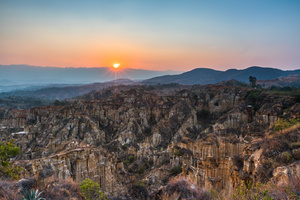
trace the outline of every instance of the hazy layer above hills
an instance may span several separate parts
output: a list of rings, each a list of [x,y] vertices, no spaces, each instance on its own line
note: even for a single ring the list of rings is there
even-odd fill
[[[43,67],[24,65],[0,65],[0,85],[4,85],[33,84],[61,84],[84,83],[89,83],[110,81],[115,79],[115,74],[111,68],[104,67],[94,68],[67,68],[47,67]],[[148,79],[153,77],[158,76],[169,74],[177,74],[181,72],[173,71],[157,71],[137,69],[132,69],[128,68],[126,69],[120,69],[117,74],[116,78],[126,78],[134,80],[141,80]]]
[[[249,76],[255,76],[257,79],[257,83],[262,85],[263,87],[278,86],[300,86],[300,70],[287,71],[271,68],[252,67],[242,70],[231,69],[223,72],[211,69],[200,68],[177,75],[171,75],[155,77],[141,82],[136,82],[129,79],[117,79],[116,81],[88,84],[51,84],[43,83],[39,84],[33,80],[34,84],[11,86],[0,86],[0,98],[6,98],[12,96],[37,98],[47,100],[62,100],[75,97],[86,94],[94,90],[97,91],[116,85],[144,85],[151,84],[149,85],[176,83],[183,85],[204,84],[210,84],[219,83],[224,84],[243,85],[243,83],[235,83],[239,81],[249,83]],[[96,78],[95,74],[91,74],[90,68],[70,68],[66,69],[62,68],[37,68],[28,66],[20,71],[17,70],[22,66],[9,68],[8,66],[0,66],[0,78],[5,77],[8,83],[12,80],[8,78],[20,76],[21,72],[24,72],[23,76],[33,77],[32,72],[39,78],[46,76],[45,72],[49,72],[51,74],[47,77],[54,77],[55,73],[58,73],[58,77],[62,79],[64,76],[69,81],[80,82],[87,79],[90,73],[91,80]],[[142,73],[143,70],[137,70],[127,69],[138,77],[138,73]],[[106,79],[114,80],[108,73],[99,75],[99,77],[107,75]],[[97,68],[92,70],[100,72],[108,68]],[[238,81],[227,83],[226,81],[234,79]],[[82,70],[83,77],[78,76]],[[149,71],[149,75],[157,72]],[[31,69],[26,73],[24,69]],[[16,74],[12,75],[13,70],[15,70]],[[58,70],[62,70],[60,75]],[[7,77],[4,76],[3,73],[9,76]],[[50,79],[46,79],[45,81],[50,81]],[[74,77],[70,76],[75,73]],[[39,77],[38,74],[42,74]],[[36,68],[37,72],[34,71]]]
[[[300,70],[286,71],[282,70],[273,68],[253,67],[249,67],[249,68],[241,70],[234,69],[230,69],[226,71],[219,71],[211,69],[203,68],[198,68],[181,74],[175,75],[168,75],[156,77],[143,81],[143,83],[148,84],[158,84],[177,83],[185,85],[202,84],[212,84],[224,81],[233,79],[244,82],[249,82],[249,76],[255,76],[258,80],[262,80],[275,79],[279,77],[283,77],[288,76],[294,74],[300,74]]]
[[[33,88],[33,87],[21,90],[18,90],[10,92],[6,92],[0,93],[0,98],[3,98],[11,96],[28,97],[38,98],[50,100],[62,100],[79,96],[85,94],[86,94],[94,90],[100,90],[111,87],[117,85],[137,85],[140,83],[127,79],[118,79],[118,80],[101,83],[86,84],[78,85],[49,85],[48,87],[40,88]]]
[[[185,85],[202,84],[211,84],[233,79],[244,82],[249,82],[249,76],[255,76],[259,80],[264,80],[275,79],[279,77],[285,77],[294,74],[300,74],[300,70],[286,71],[274,68],[252,67],[243,70],[231,69],[226,71],[222,71],[206,68],[199,68],[179,74],[181,72],[171,71],[156,71],[137,69],[122,69],[115,75],[111,68],[102,67],[100,68],[67,68],[45,67],[41,67],[25,65],[0,65],[0,85],[4,87],[8,87],[21,84],[32,85],[41,84],[39,85],[54,84],[70,84],[104,82],[114,80],[115,78],[119,79],[144,80],[143,84],[160,84],[177,83]]]

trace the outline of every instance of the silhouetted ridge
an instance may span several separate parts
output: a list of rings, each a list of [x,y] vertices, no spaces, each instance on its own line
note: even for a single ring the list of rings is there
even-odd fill
[[[234,69],[230,69],[226,71],[219,71],[211,69],[203,68],[199,68],[177,75],[161,76],[153,78],[143,81],[143,83],[148,84],[156,84],[177,83],[186,85],[201,84],[212,84],[233,79],[243,82],[249,82],[249,76],[253,76],[260,80],[275,79],[279,77],[284,77],[288,76],[292,74],[300,74],[300,70],[283,71],[283,70],[272,68],[266,68],[254,66],[246,69],[240,70]]]
[[[198,84],[204,81],[207,81],[214,77],[216,75],[222,72],[220,71],[219,71],[207,68],[198,68],[193,70],[177,75],[170,75],[157,77],[143,81],[144,83],[149,84],[156,84],[161,83],[159,84],[177,83],[188,85]]]

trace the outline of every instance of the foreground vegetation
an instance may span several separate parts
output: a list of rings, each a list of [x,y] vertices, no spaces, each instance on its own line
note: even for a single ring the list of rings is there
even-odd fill
[[[0,181],[0,199],[3,200],[64,200],[71,200],[69,199],[78,200],[103,200],[108,199],[107,195],[102,191],[98,184],[89,179],[84,180],[80,184],[70,179],[66,180],[59,180],[53,181],[48,183],[46,187],[41,187],[32,179],[23,182],[22,185],[18,182],[10,180],[4,180]],[[19,185],[19,188],[16,188],[16,185]]]
[[[300,181],[298,177],[294,177],[289,184],[279,187],[270,182],[265,184],[259,183],[255,184],[251,182],[243,181],[241,185],[236,188],[234,192],[211,190],[207,190],[200,188],[196,184],[185,178],[178,176],[178,177],[171,179],[159,192],[160,199],[172,199],[176,200],[183,199],[190,199],[197,200],[195,199],[208,200],[221,200],[226,199],[231,200],[295,200],[300,198]],[[16,182],[11,180],[4,180],[0,181],[0,199],[5,200],[57,200],[55,199],[63,200],[67,200],[71,199],[76,200],[97,200],[112,199],[102,191],[98,184],[89,179],[86,179],[82,182],[80,184],[70,179],[67,180],[58,180],[48,183],[46,187],[42,188],[34,182],[34,184],[27,183],[20,185],[19,190],[16,190]],[[144,184],[140,183],[134,187],[144,188]],[[144,199],[140,196],[137,196],[136,199]],[[148,196],[150,199],[155,196]]]

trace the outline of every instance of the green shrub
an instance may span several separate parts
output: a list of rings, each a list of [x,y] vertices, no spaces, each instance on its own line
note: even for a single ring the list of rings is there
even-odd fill
[[[129,160],[125,160],[124,159],[123,164],[128,165],[130,164],[130,161]]]
[[[300,103],[300,95],[298,94],[294,95],[294,96],[296,103]]]
[[[167,158],[165,158],[159,163],[162,165],[169,164],[170,162],[171,161]]]
[[[265,189],[262,188],[262,184],[260,182],[255,186],[251,181],[247,182],[243,181],[241,185],[238,187],[233,195],[233,199],[238,200],[247,200],[251,199],[264,200],[273,200],[273,197],[271,197],[269,190]]]
[[[23,170],[23,168],[17,167],[12,167],[11,164],[10,159],[20,154],[20,149],[19,147],[15,147],[13,143],[13,140],[9,141],[11,142],[7,142],[5,141],[0,143],[0,177],[4,178],[3,179],[7,178],[18,179],[18,175],[21,170]]]
[[[143,174],[145,170],[144,167],[139,167],[137,171],[137,173],[142,174]]]
[[[248,103],[252,105],[255,111],[257,111],[260,107],[261,102],[262,98],[260,95],[261,95],[261,91],[259,90],[251,90],[250,92],[249,90],[246,97],[248,101]]]
[[[257,78],[252,76],[249,76],[249,81],[252,88],[255,88],[256,86],[256,82]]]
[[[279,163],[288,164],[295,161],[295,160],[292,155],[291,153],[286,151],[287,152],[284,152],[278,156],[276,157],[276,161]]]
[[[293,159],[292,155],[288,152],[284,152],[283,155],[286,159],[288,163],[289,162],[294,160]]]
[[[296,118],[291,118],[287,120],[288,119],[279,118],[279,119],[276,123],[274,127],[274,130],[277,131],[281,131],[285,129],[289,128],[294,125],[298,124],[300,121],[300,119],[299,118],[295,119]]]
[[[129,144],[124,144],[122,147],[122,148],[124,151],[128,150],[128,148]]]
[[[135,158],[133,155],[130,155],[128,158],[129,162],[132,163],[134,162]]]
[[[100,187],[98,183],[94,182],[93,181],[89,179],[86,179],[80,183],[80,190],[82,194],[86,200],[103,199],[108,199],[105,196],[104,192],[102,192]]]
[[[181,173],[182,171],[182,167],[179,165],[174,167],[170,169],[169,170],[170,174],[172,175],[170,176],[175,176]]]
[[[252,91],[248,91],[246,99],[247,98],[251,103],[255,104],[259,99],[259,95],[261,93],[257,90],[250,90]]]
[[[200,120],[206,120],[210,118],[211,116],[211,114],[209,110],[203,109],[201,111],[197,111],[196,116],[197,114],[197,119]]]
[[[183,154],[183,152],[179,149],[175,149],[174,151],[174,155],[179,157],[180,156],[184,155]]]
[[[146,183],[146,180],[141,180],[137,182],[133,185],[144,187],[145,187]]]

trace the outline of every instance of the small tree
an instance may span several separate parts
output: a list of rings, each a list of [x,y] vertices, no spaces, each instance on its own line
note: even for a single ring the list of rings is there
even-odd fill
[[[182,167],[179,165],[178,165],[170,169],[169,170],[169,171],[171,175],[172,176],[176,176],[182,172]]]
[[[255,88],[256,86],[256,79],[257,81],[256,77],[250,76],[249,77],[249,81],[250,83],[252,88]]]
[[[289,128],[299,123],[300,123],[300,118],[294,119],[296,118],[291,118],[287,120],[288,119],[279,118],[279,119],[276,123],[274,127],[275,132],[276,131],[278,131],[282,132],[282,130]]]
[[[275,132],[276,131],[278,131],[282,132],[282,131],[284,128],[284,123],[285,123],[284,119],[280,118],[279,119],[276,123],[274,127]]]
[[[54,103],[55,106],[60,106],[61,104],[62,103],[58,100],[55,100]]]
[[[10,160],[11,158],[16,156],[16,155],[20,154],[20,148],[13,145],[13,140],[9,141],[10,142],[5,141],[0,143],[0,175],[3,179],[6,178],[18,179],[18,175],[21,170],[23,170],[23,168],[10,166],[12,165],[11,164]]]
[[[103,193],[98,183],[94,182],[90,179],[86,179],[80,183],[80,190],[82,194],[86,200],[93,200],[97,199],[101,200],[108,199],[105,196],[104,191]]]
[[[177,149],[174,150],[174,155],[179,157],[183,155],[184,154],[181,150]]]

